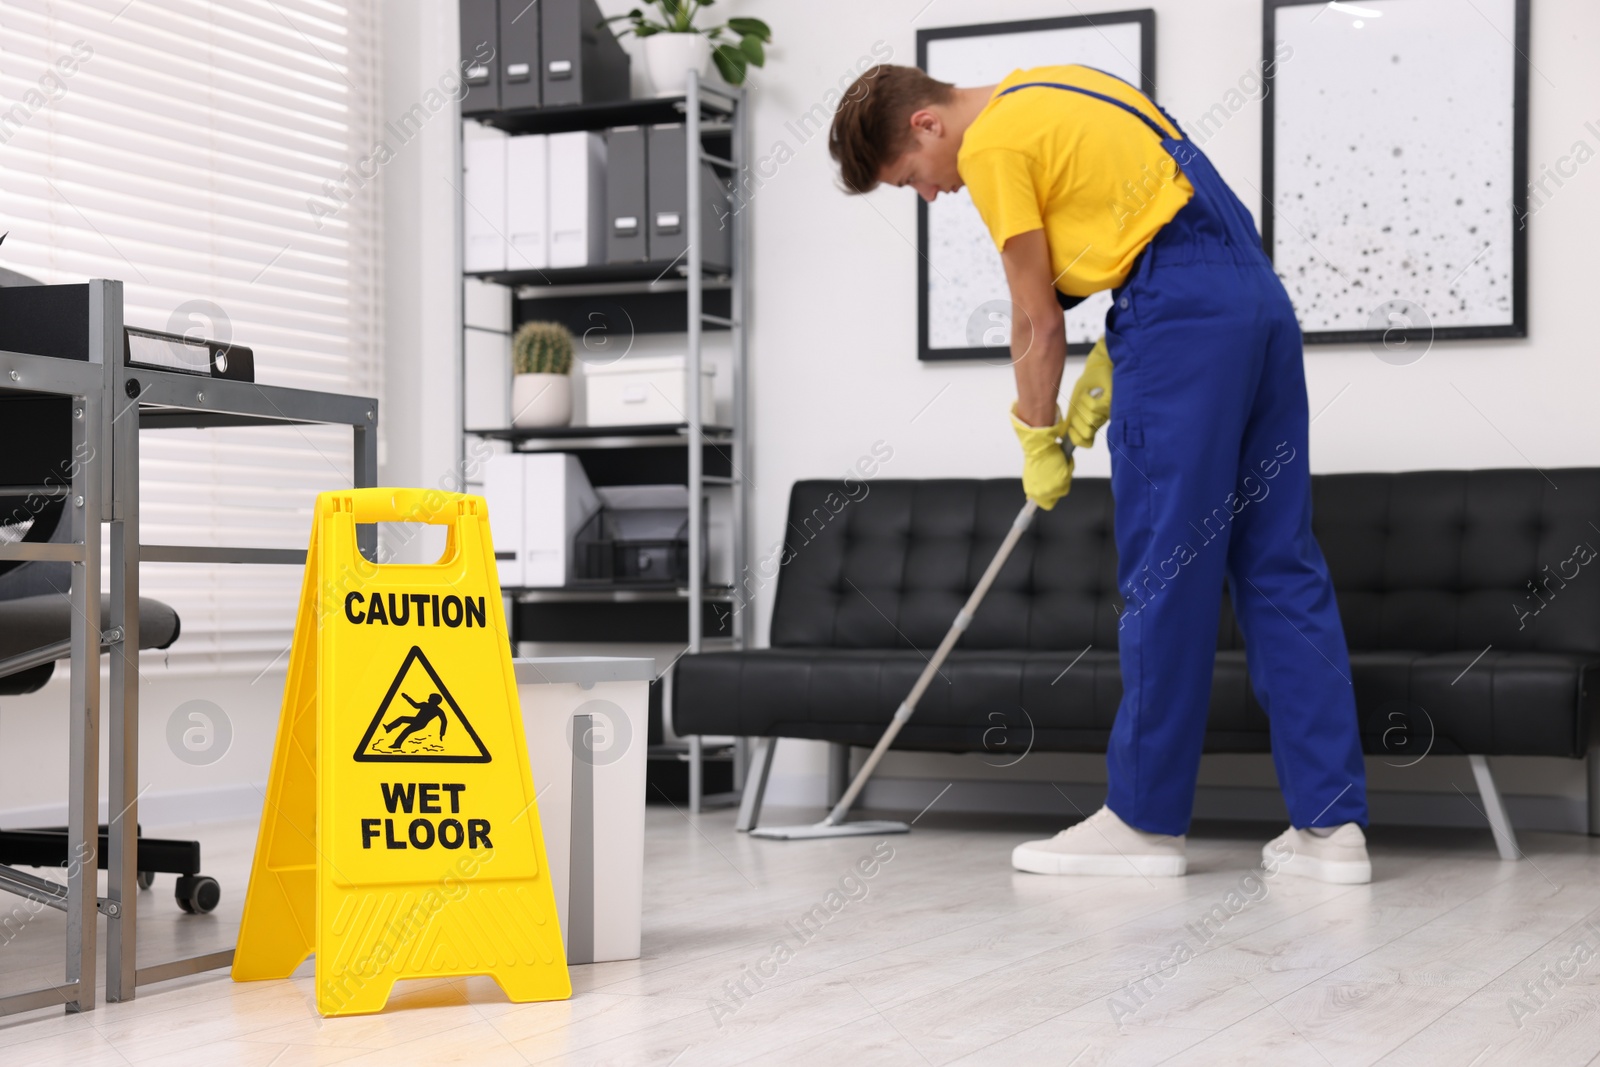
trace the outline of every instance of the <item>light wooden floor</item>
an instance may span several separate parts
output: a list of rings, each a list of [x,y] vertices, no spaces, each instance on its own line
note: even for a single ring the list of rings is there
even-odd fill
[[[405,984],[381,1015],[322,1021],[312,1009],[308,964],[292,981],[235,985],[220,971],[144,989],[136,1001],[70,1017],[54,1011],[0,1023],[0,1064],[106,1065],[497,1064],[1059,1064],[1323,1064],[1578,1065],[1600,1060],[1600,954],[1567,964],[1576,941],[1600,951],[1600,839],[1525,834],[1526,861],[1501,864],[1486,832],[1380,829],[1373,834],[1374,884],[1341,888],[1281,877],[1241,883],[1276,826],[1202,823],[1190,841],[1191,875],[1179,880],[1049,878],[1012,873],[1007,858],[1015,842],[1058,827],[1017,819],[924,816],[911,836],[769,843],[734,834],[728,810],[691,820],[665,806],[649,814],[644,959],[572,969],[575,992],[570,1002],[511,1006],[488,979]],[[227,943],[235,929],[255,826],[215,824],[198,829],[228,898],[216,917],[178,918],[167,878],[142,899],[150,934],[141,961]],[[59,952],[49,913],[0,949],[0,993],[25,988]],[[1508,1004],[1549,967],[1577,971],[1546,990],[1518,1025]],[[893,858],[830,900],[858,863],[886,842]],[[818,905],[829,916],[804,943],[791,925]],[[1126,986],[1165,967],[1139,1003]],[[805,821],[820,813],[771,811],[768,821]],[[1172,964],[1177,943],[1186,941],[1194,957]],[[1218,905],[1226,919],[1197,926]],[[783,938],[793,957],[773,956]]]

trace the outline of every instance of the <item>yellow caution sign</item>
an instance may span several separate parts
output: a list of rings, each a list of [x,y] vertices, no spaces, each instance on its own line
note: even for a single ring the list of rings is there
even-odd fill
[[[524,737],[485,503],[481,497],[411,489],[367,489],[323,493],[317,501],[278,734],[232,975],[236,981],[285,978],[314,952],[316,1007],[325,1016],[381,1011],[397,979],[485,974],[493,977],[513,1002],[565,999],[571,991]],[[445,554],[432,565],[372,565],[356,551],[356,525],[377,522],[425,522],[449,527]]]

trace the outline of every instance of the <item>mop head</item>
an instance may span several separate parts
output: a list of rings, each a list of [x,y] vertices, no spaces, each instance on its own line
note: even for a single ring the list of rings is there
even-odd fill
[[[830,825],[827,821],[812,824],[785,826],[767,826],[755,828],[749,831],[749,837],[782,840],[790,840],[871,835],[909,832],[911,826],[902,822],[887,820],[864,820]]]

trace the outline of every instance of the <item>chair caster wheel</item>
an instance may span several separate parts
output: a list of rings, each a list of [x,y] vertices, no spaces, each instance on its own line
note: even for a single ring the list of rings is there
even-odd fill
[[[151,888],[154,882],[155,873],[150,871],[137,871],[137,884],[140,890],[147,890]]]
[[[179,907],[185,912],[191,914],[204,914],[212,912],[220,901],[220,885],[214,878],[202,875],[182,875],[177,878],[174,895]]]

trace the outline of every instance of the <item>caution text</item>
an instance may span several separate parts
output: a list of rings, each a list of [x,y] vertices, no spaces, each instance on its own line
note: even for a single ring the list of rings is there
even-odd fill
[[[355,624],[398,626],[482,628],[486,626],[485,597],[409,593],[388,593],[351,591],[344,597],[344,612],[348,621]]]

